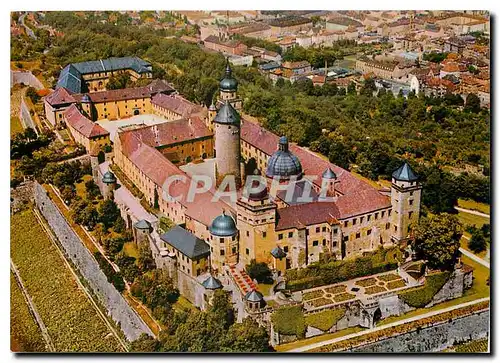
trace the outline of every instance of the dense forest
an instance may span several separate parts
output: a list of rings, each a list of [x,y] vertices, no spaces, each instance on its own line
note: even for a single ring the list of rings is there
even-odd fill
[[[473,105],[473,96],[464,103],[460,97],[449,95],[441,98],[411,95],[407,98],[394,96],[389,92],[379,92],[377,96],[373,95],[373,82],[366,81],[359,94],[351,87],[346,91],[329,84],[322,87],[315,86],[308,80],[294,83],[279,81],[275,86],[255,68],[233,67],[240,84],[239,92],[244,101],[244,112],[260,119],[264,126],[276,133],[287,135],[292,141],[321,153],[339,166],[356,171],[373,180],[390,178],[391,172],[405,159],[410,161],[424,180],[424,204],[434,212],[451,211],[458,197],[463,197],[489,203],[490,129],[490,113]],[[79,16],[72,13],[48,12],[43,21],[63,32],[64,36],[51,39],[47,54],[43,56],[44,72],[55,81],[61,68],[68,63],[117,56],[137,55],[153,63],[154,76],[168,79],[187,99],[208,105],[217,91],[225,60],[221,54],[204,51],[198,46],[167,37],[168,31],[130,25],[126,18],[104,23],[94,16]],[[343,57],[338,46],[319,51],[298,49],[284,54],[285,59],[311,58],[314,63],[323,63],[325,54],[334,58]],[[483,165],[485,177],[464,173],[458,175],[446,170],[461,170],[466,165]],[[25,51],[12,42],[12,59],[19,59],[19,52]]]

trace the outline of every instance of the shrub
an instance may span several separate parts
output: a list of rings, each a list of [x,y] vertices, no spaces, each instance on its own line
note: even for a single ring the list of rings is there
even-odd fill
[[[396,274],[392,273],[389,274],[377,276],[378,279],[382,281],[389,282],[387,281],[392,281],[400,279],[400,276]]]
[[[305,317],[305,322],[306,326],[311,326],[320,330],[325,331],[329,330],[333,326],[345,315],[346,311],[346,307],[341,307],[335,309],[327,310],[317,313],[310,314]]]
[[[399,296],[404,302],[413,307],[418,307],[416,308],[425,307],[429,303],[436,294],[444,285],[450,277],[450,272],[442,272],[431,274],[426,277],[426,281],[424,286],[419,287],[400,293]]]
[[[272,273],[268,266],[265,262],[259,262],[258,264],[254,258],[250,263],[250,264],[245,267],[247,273],[252,279],[256,279],[260,283],[272,283]]]
[[[396,280],[388,282],[387,285],[388,290],[391,290],[403,287],[406,285],[404,281],[401,279],[397,280]]]
[[[321,290],[313,290],[315,291],[310,291],[303,294],[303,300],[310,300],[323,296],[324,292]]]
[[[287,282],[287,289],[294,291],[305,289],[312,288],[329,284],[333,284],[359,277],[375,274],[392,270],[397,268],[397,263],[401,258],[401,251],[396,247],[389,249],[380,249],[374,252],[352,260],[342,261],[332,261],[314,264],[302,269],[298,269],[288,270],[286,274]]]
[[[304,338],[306,329],[304,318],[301,305],[294,306],[285,306],[280,308],[274,312],[271,316],[271,320],[273,324],[274,328],[279,334],[288,335],[296,335],[299,339]]]
[[[320,298],[308,301],[308,303],[314,307],[318,307],[327,305],[332,304],[335,302],[331,299],[329,299],[322,297],[320,297]]]
[[[468,242],[468,248],[474,252],[474,253],[478,253],[483,251],[487,248],[486,240],[481,230],[477,230],[479,231],[473,233],[469,241]]]
[[[372,286],[365,288],[365,293],[370,295],[379,293],[387,291],[384,287],[380,286]]]

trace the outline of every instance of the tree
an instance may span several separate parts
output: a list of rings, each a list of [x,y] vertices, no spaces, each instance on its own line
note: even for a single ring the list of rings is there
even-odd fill
[[[130,347],[132,352],[152,352],[159,351],[160,347],[161,347],[160,342],[155,339],[147,334],[143,333],[139,338],[132,342]]]
[[[347,90],[347,94],[356,94],[356,88],[354,82],[350,82],[348,85]]]
[[[72,185],[67,185],[63,187],[61,191],[61,196],[66,204],[69,204],[76,196],[76,190],[74,186]]]
[[[475,231],[477,232],[473,233],[469,241],[468,240],[468,245],[469,249],[473,251],[474,253],[478,253],[483,251],[487,248],[486,240],[482,232],[480,231]]]
[[[131,81],[130,74],[127,72],[123,73],[122,73],[110,77],[108,82],[106,85],[106,89],[111,90],[118,89],[122,89],[126,88],[130,86],[132,82]]]
[[[113,225],[120,216],[120,212],[116,204],[112,199],[108,199],[101,204],[99,208],[99,220],[104,226],[107,229],[113,226]]]
[[[138,248],[139,250],[139,255],[137,261],[138,268],[143,272],[154,269],[156,265],[152,256],[151,250],[147,244],[140,243]]]
[[[268,266],[265,262],[261,262],[257,263],[255,259],[252,259],[249,265],[247,265],[245,269],[248,274],[252,279],[256,279],[260,283],[268,283],[272,282],[272,275],[271,271]]]
[[[100,195],[100,191],[99,188],[95,182],[91,179],[87,181],[86,180],[85,185],[87,198],[90,200],[94,200],[96,198]]]
[[[218,290],[214,292],[214,294],[211,303],[211,305],[208,311],[212,318],[220,322],[224,328],[224,329],[228,329],[235,321],[235,315],[234,310],[229,299],[228,293],[223,290]]]
[[[469,111],[474,113],[478,113],[481,109],[480,100],[478,96],[475,94],[471,93],[467,95],[464,108],[465,111]]]
[[[227,333],[224,344],[224,351],[229,352],[262,352],[271,351],[269,344],[269,337],[265,328],[261,326],[251,318],[247,317],[240,323],[235,324],[230,327]]]
[[[456,216],[446,213],[436,215],[430,215],[422,218],[414,230],[415,235],[414,238],[415,249],[418,256],[427,261],[427,265],[431,268],[436,269],[448,270],[452,269],[458,257],[460,245],[460,241],[462,234],[462,227]]]
[[[28,88],[26,91],[26,95],[35,105],[40,99],[40,97],[34,87],[28,87]]]

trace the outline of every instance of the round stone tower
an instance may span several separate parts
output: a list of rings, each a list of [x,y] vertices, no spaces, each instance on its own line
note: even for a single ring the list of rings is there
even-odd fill
[[[238,230],[234,219],[223,211],[223,213],[215,218],[212,222],[209,228],[210,234],[209,243],[212,249],[211,258],[212,266],[221,271],[224,265],[229,264],[236,264],[238,261],[238,247],[239,243],[238,234]]]
[[[109,199],[113,199],[113,192],[116,188],[117,180],[115,176],[111,171],[107,171],[103,176],[102,180],[103,186],[103,195],[106,200]]]
[[[236,187],[240,186],[241,182],[240,157],[240,116],[227,99],[219,110],[213,121],[214,123],[215,145],[216,167],[216,177],[217,185],[219,185],[227,174],[235,177]]]

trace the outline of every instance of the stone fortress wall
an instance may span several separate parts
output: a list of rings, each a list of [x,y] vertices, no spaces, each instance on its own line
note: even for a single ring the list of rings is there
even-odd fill
[[[123,297],[107,279],[105,275],[101,270],[97,262],[82,242],[69,225],[64,217],[49,197],[46,192],[40,184],[35,183],[34,191],[35,203],[57,237],[64,249],[67,255],[72,261],[89,284],[95,294],[106,309],[108,314],[118,324],[128,340],[131,341],[136,340],[143,333],[153,336],[152,332],[149,328],[139,316],[128,304]]]
[[[489,310],[476,313],[449,321],[440,323],[427,327],[415,330],[399,335],[382,339],[377,342],[348,350],[348,352],[365,353],[402,353],[439,352],[456,344],[488,337],[489,333],[489,324],[490,314]]]

